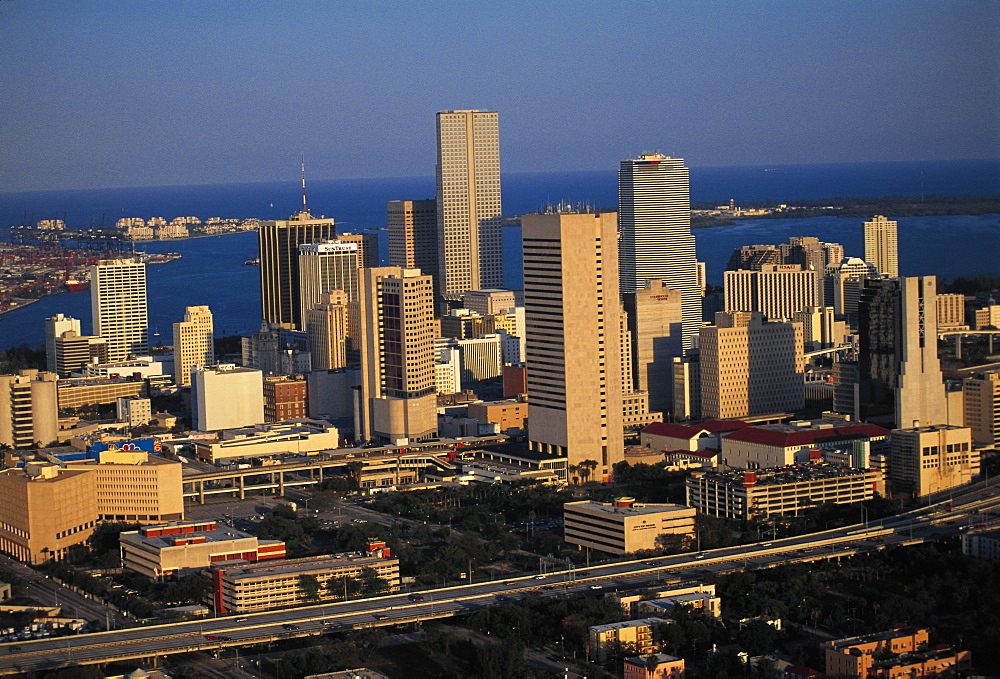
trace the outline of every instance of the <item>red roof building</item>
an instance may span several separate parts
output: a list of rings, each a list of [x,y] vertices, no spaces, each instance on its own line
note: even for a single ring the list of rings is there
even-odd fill
[[[722,436],[722,461],[729,467],[740,469],[761,469],[808,462],[810,458],[809,451],[818,448],[849,444],[856,441],[877,441],[888,440],[889,430],[870,424],[852,424],[840,422],[816,421],[742,428]]]

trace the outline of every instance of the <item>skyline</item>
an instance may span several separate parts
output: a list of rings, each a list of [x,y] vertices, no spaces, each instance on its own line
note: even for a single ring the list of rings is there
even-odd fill
[[[1000,66],[996,58],[1000,7],[995,3],[813,3],[805,10],[793,3],[579,3],[572,11],[507,2],[488,8],[447,2],[413,5],[300,7],[286,2],[256,8],[225,2],[160,5],[117,2],[91,6],[61,1],[26,3],[11,0],[0,11],[0,86],[8,95],[0,127],[0,185],[7,191],[252,182],[295,178],[302,150],[312,179],[431,175],[435,157],[434,112],[472,108],[499,112],[503,130],[500,155],[503,172],[593,170],[614,167],[621,159],[656,151],[685,158],[691,167],[1000,158]]]

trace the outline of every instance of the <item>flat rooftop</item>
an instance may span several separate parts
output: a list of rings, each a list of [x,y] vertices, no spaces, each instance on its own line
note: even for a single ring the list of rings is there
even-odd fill
[[[747,472],[743,470],[736,470],[725,472],[705,472],[701,478],[720,484],[736,486],[744,486],[746,474],[756,474],[756,486],[780,485],[854,476],[866,476],[871,473],[871,469],[845,467],[829,463],[806,464]]]

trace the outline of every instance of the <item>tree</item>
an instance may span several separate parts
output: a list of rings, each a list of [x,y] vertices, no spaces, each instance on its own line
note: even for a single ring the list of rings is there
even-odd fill
[[[658,667],[660,663],[659,654],[657,653],[651,653],[647,656],[645,656],[644,660],[647,671],[655,676]]]
[[[358,461],[351,461],[346,464],[346,468],[351,477],[353,482],[353,486],[355,490],[360,490],[362,482],[362,473],[365,466],[363,462]]]
[[[376,594],[390,590],[390,585],[388,580],[379,576],[376,570],[370,567],[363,567],[361,571],[360,580],[365,594]]]
[[[298,579],[298,584],[299,590],[303,597],[308,601],[318,601],[320,598],[320,592],[321,586],[316,576],[309,574],[301,574]]]
[[[579,469],[580,473],[583,478],[583,482],[586,483],[595,469],[599,466],[597,461],[590,459],[582,461],[579,465]]]
[[[362,584],[358,579],[346,575],[338,577],[332,577],[327,581],[326,586],[327,590],[331,595],[342,598],[349,598],[360,593],[362,589]]]

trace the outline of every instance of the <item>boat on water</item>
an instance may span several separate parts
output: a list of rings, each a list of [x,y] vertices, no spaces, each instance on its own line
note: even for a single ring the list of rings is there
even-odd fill
[[[260,265],[260,259],[258,258],[250,258],[252,259],[247,259],[244,263],[244,265]]]
[[[86,280],[71,279],[67,279],[63,282],[69,292],[76,292],[88,289],[90,286],[90,281]]]
[[[161,254],[149,254],[144,258],[147,264],[158,264],[165,263],[179,259],[183,256],[178,253],[163,253]]]

